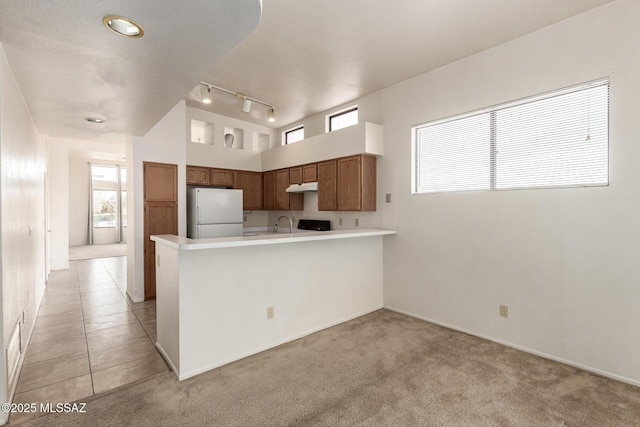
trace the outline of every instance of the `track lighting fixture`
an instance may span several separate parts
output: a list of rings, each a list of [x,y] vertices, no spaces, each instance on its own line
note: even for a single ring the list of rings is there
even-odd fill
[[[203,87],[205,86],[201,87],[202,102],[205,104],[211,104],[212,101],[210,93],[211,90],[210,87]]]
[[[269,122],[275,122],[275,107],[268,103],[249,96],[204,82],[200,82],[201,86],[202,102],[205,104],[210,104],[212,100],[210,92],[213,89],[230,94],[238,98],[243,99],[242,111],[249,114],[251,111],[252,103],[256,103],[268,107],[267,114],[267,118]]]
[[[245,97],[243,103],[242,111],[246,113],[250,113],[251,107],[251,100],[250,100]]]

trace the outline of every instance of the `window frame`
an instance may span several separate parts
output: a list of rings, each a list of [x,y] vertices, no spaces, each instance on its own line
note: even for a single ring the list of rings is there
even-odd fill
[[[523,190],[554,189],[608,187],[610,183],[610,117],[611,77],[605,77],[574,85],[498,104],[488,107],[417,124],[411,127],[411,195],[476,192],[489,192]],[[448,190],[440,191],[418,191],[418,136],[418,129],[430,126],[434,126],[483,114],[490,114],[491,127],[495,126],[495,116],[497,111],[572,93],[604,85],[608,86],[607,109],[607,151],[606,155],[607,175],[606,183],[532,186],[501,188],[496,187],[496,154],[495,139],[491,138],[488,149],[491,154],[489,171],[490,183],[489,188],[481,189]]]
[[[354,105],[352,106],[326,115],[326,124],[325,122],[326,134],[333,131],[342,129],[356,125],[359,123],[359,112],[358,115],[358,121],[353,125],[352,125],[337,129],[332,129],[332,119],[336,118],[343,115],[359,110],[358,105]]]
[[[303,138],[297,141],[289,142],[288,139],[289,134],[290,134],[299,130],[303,130],[303,136],[304,134],[304,125],[300,125],[295,127],[294,127],[287,130],[283,131],[283,135],[282,140],[283,138],[283,144],[281,145],[286,145],[293,144],[300,141],[304,140],[304,135]]]

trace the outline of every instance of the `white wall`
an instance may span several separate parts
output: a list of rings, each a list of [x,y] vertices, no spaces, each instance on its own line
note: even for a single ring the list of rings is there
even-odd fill
[[[640,341],[637,334],[640,321],[640,154],[638,112],[640,108],[640,25],[640,1],[620,0],[384,90],[385,159],[379,163],[379,183],[393,195],[393,204],[379,206],[382,226],[399,230],[397,237],[386,238],[384,264],[385,306],[577,365],[640,385]],[[584,82],[610,75],[610,186],[594,188],[411,195],[411,126],[421,123]],[[498,304],[509,304],[509,319],[498,317]]]
[[[127,144],[127,162],[128,178],[127,182],[128,212],[129,226],[127,232],[127,293],[134,302],[141,302],[144,298],[144,209],[143,186],[143,162],[152,162],[174,164],[178,165],[178,231],[180,236],[186,236],[186,145],[188,134],[185,124],[186,112],[185,101],[181,101],[163,117],[144,137],[136,137]]]
[[[13,392],[7,376],[5,356],[10,335],[17,321],[22,321],[23,313],[22,335],[23,351],[29,339],[44,289],[45,277],[45,221],[44,216],[45,194],[45,145],[32,120],[20,90],[16,83],[3,49],[0,44],[0,149],[1,241],[1,260],[2,342],[2,351],[0,355],[0,402],[8,402]],[[7,414],[0,411],[0,424],[6,422]]]
[[[218,167],[254,171],[262,171],[261,152],[276,145],[276,133],[273,129],[198,109],[187,107],[186,111],[187,143],[186,149],[187,164],[199,166]],[[195,143],[191,143],[191,123],[192,119],[210,124],[213,128],[212,145]],[[237,135],[242,134],[242,138],[236,137],[233,146],[242,148],[225,148],[224,143],[225,128],[230,133],[231,129],[238,129]]]

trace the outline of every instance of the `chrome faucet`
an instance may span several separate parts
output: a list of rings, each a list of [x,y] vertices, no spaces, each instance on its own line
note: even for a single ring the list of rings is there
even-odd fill
[[[278,225],[281,219],[284,218],[288,219],[290,227],[289,233],[292,233],[293,231],[293,222],[291,218],[287,216],[283,215],[277,219],[277,220],[273,228],[273,232],[276,233],[278,229]]]

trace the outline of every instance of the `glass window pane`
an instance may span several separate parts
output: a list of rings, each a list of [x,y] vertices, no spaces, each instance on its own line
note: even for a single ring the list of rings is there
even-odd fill
[[[330,131],[334,131],[340,129],[358,124],[358,110],[356,107],[355,109],[336,114],[337,115],[330,116],[330,122],[329,127]]]
[[[108,190],[93,190],[93,221],[94,227],[115,227],[116,221],[116,191]]]
[[[285,132],[285,144],[289,144],[294,143],[300,141],[304,139],[304,127],[298,127],[300,128],[293,129],[289,131]]]

